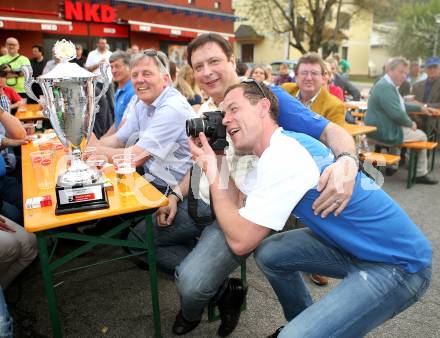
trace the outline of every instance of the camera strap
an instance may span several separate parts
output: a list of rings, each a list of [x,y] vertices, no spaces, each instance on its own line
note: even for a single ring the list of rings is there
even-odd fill
[[[194,165],[191,169],[190,174],[190,180],[188,196],[188,212],[189,216],[193,219],[197,226],[204,227],[213,223],[216,218],[211,199],[211,194],[210,197],[210,203],[211,215],[201,216],[198,215],[198,199],[200,199],[200,193],[199,195],[200,185],[200,180],[202,172],[200,167],[198,165]],[[197,183],[195,191],[192,188],[193,176]]]

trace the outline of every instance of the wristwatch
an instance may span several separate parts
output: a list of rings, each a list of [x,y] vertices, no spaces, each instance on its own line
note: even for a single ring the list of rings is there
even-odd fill
[[[179,194],[175,191],[171,189],[167,194],[167,198],[168,197],[171,195],[173,195],[177,197],[178,201],[178,203],[183,202],[183,196]]]
[[[346,152],[342,152],[336,156],[336,161],[340,158],[345,156],[348,157],[352,158],[355,162],[358,168],[359,168],[359,161],[358,157],[357,157],[354,155],[350,153]]]

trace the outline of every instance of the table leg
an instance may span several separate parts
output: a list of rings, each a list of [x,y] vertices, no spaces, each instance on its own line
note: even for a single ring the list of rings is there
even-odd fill
[[[56,301],[55,297],[55,293],[53,287],[52,275],[50,269],[49,258],[47,248],[46,238],[44,234],[42,234],[36,233],[39,251],[42,272],[44,285],[48,302],[49,310],[51,319],[53,334],[55,338],[61,338],[62,336],[61,328],[58,314]]]
[[[152,305],[155,336],[157,338],[161,338],[161,325],[159,304],[158,295],[157,277],[156,260],[156,250],[154,242],[153,233],[153,225],[152,220],[153,214],[146,215],[146,234],[147,248],[149,265],[150,279],[150,288]]]

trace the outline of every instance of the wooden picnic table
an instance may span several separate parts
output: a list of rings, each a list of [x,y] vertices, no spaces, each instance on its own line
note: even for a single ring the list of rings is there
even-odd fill
[[[38,187],[37,180],[33,172],[30,153],[40,149],[36,145],[30,143],[22,146],[22,164],[23,196],[24,203],[29,198],[51,195],[52,201],[52,206],[30,209],[24,209],[24,224],[26,231],[35,233],[37,239],[43,279],[48,303],[53,332],[53,336],[58,338],[63,336],[56,303],[53,279],[55,275],[81,269],[103,263],[107,263],[134,255],[129,255],[103,260],[102,257],[97,257],[97,262],[88,266],[81,266],[59,271],[61,267],[94,248],[97,244],[135,248],[147,253],[148,257],[152,311],[155,333],[155,337],[161,337],[161,326],[158,293],[155,248],[153,234],[152,213],[155,209],[168,203],[168,199],[142,177],[135,173],[135,186],[133,195],[125,196],[120,195],[114,172],[113,165],[104,169],[105,174],[113,184],[113,190],[107,190],[110,208],[60,215],[55,215],[56,201],[55,188],[43,190]],[[73,230],[69,225],[92,221],[97,222],[101,219],[116,215],[120,217],[100,235],[85,235]],[[119,239],[117,235],[123,231],[145,220],[147,237],[136,240]],[[80,246],[61,257],[56,254],[57,240],[61,238],[83,242]],[[49,237],[53,240],[54,245],[49,255],[48,244]],[[64,150],[59,149],[56,158],[64,155]],[[53,174],[54,183],[57,174],[54,169]]]
[[[16,112],[15,117],[16,117],[21,121],[25,122],[26,121],[31,121],[36,120],[47,119],[43,114],[41,109],[39,105],[37,104],[26,104],[23,109],[20,109]]]

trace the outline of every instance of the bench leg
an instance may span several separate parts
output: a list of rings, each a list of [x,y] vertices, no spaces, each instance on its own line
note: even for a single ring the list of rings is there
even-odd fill
[[[436,149],[435,148],[430,151],[431,159],[430,172],[432,172],[434,170],[435,162]]]
[[[410,148],[409,153],[409,163],[407,181],[407,189],[411,188],[414,184],[416,175],[417,168],[418,154],[416,150]]]

